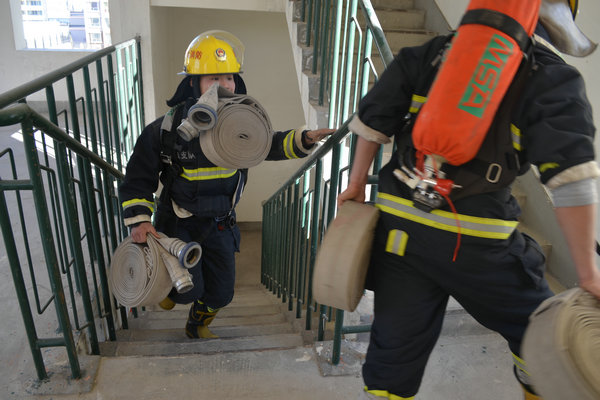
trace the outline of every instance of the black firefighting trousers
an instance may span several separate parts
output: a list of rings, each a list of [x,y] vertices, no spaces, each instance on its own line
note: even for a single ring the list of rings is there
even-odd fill
[[[408,399],[417,394],[428,358],[439,336],[449,295],[453,297],[482,325],[501,334],[507,341],[513,354],[519,357],[521,341],[530,315],[542,301],[553,294],[543,276],[545,259],[539,245],[530,237],[515,230],[507,239],[495,239],[476,237],[463,234],[456,261],[452,261],[457,239],[456,233],[438,229],[381,211],[373,247],[372,258],[367,280],[367,288],[375,292],[374,317],[369,346],[363,370],[364,383],[369,390],[381,390]]]
[[[178,218],[173,212],[171,208],[159,207],[156,217],[156,229],[171,237],[176,237],[186,242],[194,241],[200,244],[202,251],[201,258],[197,265],[189,270],[193,277],[194,288],[190,291],[182,294],[177,293],[174,288],[169,294],[169,298],[179,304],[187,304],[199,299],[210,308],[217,309],[225,306],[233,300],[235,279],[235,252],[239,252],[240,236],[239,228],[235,223],[235,215],[223,219],[191,217],[187,218]]]

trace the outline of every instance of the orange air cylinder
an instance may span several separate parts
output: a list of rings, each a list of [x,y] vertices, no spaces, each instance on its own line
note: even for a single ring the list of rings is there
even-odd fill
[[[413,140],[416,150],[424,155],[436,154],[443,157],[449,164],[460,165],[469,161],[475,156],[490,127],[499,106],[516,73],[523,58],[523,52],[513,33],[515,29],[504,29],[505,27],[518,28],[522,38],[531,36],[536,26],[541,0],[471,0],[465,14],[428,95],[428,99],[419,112],[413,131]]]

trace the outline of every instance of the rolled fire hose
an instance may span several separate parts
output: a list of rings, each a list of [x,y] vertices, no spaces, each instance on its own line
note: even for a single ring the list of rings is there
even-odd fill
[[[114,252],[110,267],[109,278],[109,283],[112,293],[121,305],[128,307],[135,307],[156,304],[164,299],[173,287],[180,293],[187,292],[193,288],[192,278],[186,268],[191,268],[199,261],[201,254],[201,247],[195,242],[186,243],[178,239],[168,237],[160,233],[161,239],[156,239],[150,234],[146,244],[134,243],[130,237],[125,238]]]
[[[600,400],[600,301],[589,293],[579,288],[574,288],[561,293],[544,301],[530,317],[530,322],[525,334],[522,346],[524,359],[536,390],[545,400],[562,400],[566,399],[593,400]]]
[[[180,126],[177,129],[182,138],[188,142],[198,136],[201,132],[212,128],[216,125],[217,117],[218,102],[219,100],[218,93],[219,83],[214,83],[198,100],[194,105],[190,107],[187,114],[187,118],[183,119]],[[169,121],[169,125],[171,124],[172,118]]]
[[[316,259],[313,280],[313,292],[315,300],[319,303],[348,311],[354,311],[363,295],[365,286],[365,280],[370,260],[371,250],[375,228],[378,219],[379,211],[374,206],[347,200],[339,209],[336,216],[327,229],[320,246]]]
[[[202,149],[208,159],[214,164],[220,167],[236,169],[253,167],[265,160],[270,150],[272,141],[272,129],[270,120],[264,108],[252,97],[245,95],[236,95],[220,87],[218,93],[219,99],[217,111],[217,121],[213,128],[199,133],[199,138]]]

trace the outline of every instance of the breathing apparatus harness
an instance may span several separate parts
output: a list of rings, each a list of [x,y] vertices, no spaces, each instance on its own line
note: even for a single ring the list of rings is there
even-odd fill
[[[494,118],[493,122],[475,157],[467,163],[457,166],[446,163],[437,166],[433,157],[423,166],[427,173],[422,173],[417,166],[419,162],[424,163],[413,143],[411,133],[423,102],[415,101],[404,118],[405,122],[400,136],[406,138],[406,143],[398,147],[398,164],[401,168],[394,171],[394,175],[413,190],[413,199],[415,207],[427,212],[440,208],[454,201],[471,195],[496,191],[508,186],[521,174],[529,168],[529,163],[521,163],[517,150],[520,146],[518,134],[511,125],[511,111],[522,93],[524,85],[535,69],[535,61],[533,55],[533,46],[529,45],[521,65],[507,94]],[[426,94],[437,72],[445,51],[450,47],[453,33],[447,37],[447,43],[428,66],[428,70],[419,78],[413,98],[426,99],[422,94]]]
[[[539,10],[539,0],[529,8],[523,8],[521,3],[515,0],[492,4],[483,0],[472,0],[456,33],[447,37],[446,43],[417,83],[416,90],[403,130],[409,142],[404,149],[398,151],[400,167],[393,174],[412,190],[412,199],[415,207],[426,212],[448,205],[452,212],[457,215],[453,201],[470,195],[496,191],[510,185],[528,165],[521,166],[511,135],[520,133],[511,124],[511,113],[533,69],[533,34]],[[460,222],[457,217],[457,243],[453,257],[455,261],[460,246],[461,232]]]
[[[488,10],[480,9],[467,12],[460,25],[475,23],[497,29],[516,39],[523,53],[523,59],[513,80],[495,115],[488,131],[475,156],[469,161],[460,165],[453,165],[449,163],[437,163],[436,157],[425,157],[423,153],[417,150],[411,140],[408,146],[409,152],[404,151],[400,164],[403,168],[395,174],[413,189],[413,199],[416,207],[426,211],[439,208],[452,201],[474,194],[496,191],[511,184],[519,173],[527,169],[528,165],[521,166],[514,144],[510,118],[512,110],[534,68],[533,47],[532,38],[527,35],[521,26],[509,17],[497,18],[502,15]],[[429,69],[419,80],[415,94],[426,93],[439,69],[442,59],[450,46],[453,35],[449,35],[446,45],[430,64]],[[412,131],[417,117],[424,103],[415,103],[407,115],[404,130]]]

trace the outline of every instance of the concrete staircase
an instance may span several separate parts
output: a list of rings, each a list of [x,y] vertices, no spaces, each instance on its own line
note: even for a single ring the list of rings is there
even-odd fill
[[[211,331],[220,337],[216,339],[192,340],[185,335],[184,328],[188,314],[189,306],[177,305],[173,310],[165,311],[155,306],[140,312],[137,319],[130,319],[129,329],[118,331],[117,342],[105,342],[101,344],[101,356],[174,356],[188,354],[210,354],[243,351],[292,348],[305,345],[302,335],[298,331],[294,331],[293,323],[287,319],[283,305],[277,298],[260,286],[242,286],[237,289],[232,303],[220,311],[211,325]]]
[[[189,306],[179,306],[168,312],[149,306],[135,318],[129,318],[129,330],[119,330],[116,342],[101,343],[101,357],[84,364],[87,376],[76,382],[64,379],[57,385],[61,377],[54,376],[51,383],[31,385],[13,398],[50,399],[58,395],[63,399],[127,399],[175,397],[209,399],[265,399],[312,400],[355,399],[362,388],[360,369],[368,341],[368,334],[347,335],[342,344],[342,360],[339,366],[332,366],[329,361],[331,342],[329,333],[326,342],[315,342],[316,332],[304,330],[304,319],[297,319],[284,303],[260,284],[260,267],[261,231],[255,227],[243,226],[242,251],[237,256],[237,277],[236,293],[232,303],[219,312],[210,328],[219,339],[193,340],[186,338],[184,330]],[[441,338],[431,357],[418,399],[456,399],[467,400],[485,398],[501,400],[518,398],[519,390],[512,377],[510,354],[502,338],[478,324],[453,300],[448,307]],[[401,47],[423,43],[435,34],[424,29],[425,13],[414,8],[415,0],[372,0],[394,55]],[[306,30],[305,24],[294,21],[297,16],[297,1],[290,1],[287,13],[292,42],[299,45],[293,50],[309,127],[327,126],[327,109],[315,103],[315,90],[318,86],[318,77],[312,75],[307,67],[312,56],[312,49],[304,47],[302,38]],[[372,318],[372,294],[367,293],[356,313],[345,315],[349,322],[369,323]],[[384,69],[376,56],[374,62],[379,73]]]
[[[306,41],[307,27],[306,23],[301,21],[301,2],[297,0],[290,0],[286,12],[296,66],[301,94],[305,111],[306,120],[309,127],[328,125],[328,100],[327,95],[323,105],[318,105],[320,78],[318,74],[312,74],[313,52],[313,47],[305,45]],[[371,2],[379,19],[392,53],[395,54],[403,47],[422,44],[434,36],[434,32],[425,29],[426,11],[415,9],[415,0],[372,0]],[[371,58],[378,74],[383,71],[383,64],[374,44]],[[363,13],[359,6],[357,17],[361,26],[365,26]]]

